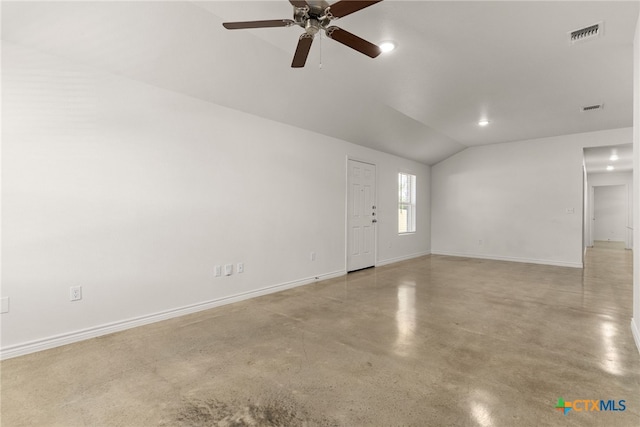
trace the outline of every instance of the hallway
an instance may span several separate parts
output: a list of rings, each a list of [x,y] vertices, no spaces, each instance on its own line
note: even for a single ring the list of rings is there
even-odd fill
[[[640,358],[629,329],[632,300],[631,252],[597,245],[587,251],[585,270],[569,268],[434,255],[354,273],[346,276],[2,362],[2,426],[241,426],[245,425],[324,426],[604,426],[640,426]],[[569,411],[566,415],[554,408],[559,398],[566,400],[625,400],[626,411],[607,412]]]

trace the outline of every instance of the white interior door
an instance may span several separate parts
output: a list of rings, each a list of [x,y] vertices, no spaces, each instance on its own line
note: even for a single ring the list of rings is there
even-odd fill
[[[628,210],[627,189],[625,185],[610,185],[608,186],[600,186],[594,187],[594,214],[593,218],[594,224],[594,240],[624,242],[628,245],[626,241],[627,233],[627,222]]]
[[[348,167],[347,235],[347,272],[375,266],[375,227],[377,222],[376,213],[376,189],[375,185],[376,177],[376,169],[375,165],[352,160],[348,160]]]

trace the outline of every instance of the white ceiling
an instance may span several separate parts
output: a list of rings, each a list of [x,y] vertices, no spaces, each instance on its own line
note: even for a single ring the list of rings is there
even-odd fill
[[[228,31],[221,22],[232,21],[291,18],[292,8],[287,0],[269,1],[2,2],[2,40],[40,50],[156,86],[429,164],[433,164],[469,146],[632,126],[632,46],[639,1],[566,2],[478,1],[383,1],[333,23],[374,43],[393,39],[399,48],[373,60],[332,40],[316,38],[305,69],[289,68],[301,27]],[[571,46],[567,32],[604,20],[604,36]],[[579,107],[604,102],[605,109],[583,114]],[[477,127],[477,121],[485,116],[492,122],[486,128]]]
[[[629,172],[633,170],[633,144],[623,144],[614,146],[598,147],[584,148],[584,156],[585,166],[587,173]],[[613,171],[607,171],[607,166],[613,166]],[[612,160],[612,155],[617,155],[617,159]]]

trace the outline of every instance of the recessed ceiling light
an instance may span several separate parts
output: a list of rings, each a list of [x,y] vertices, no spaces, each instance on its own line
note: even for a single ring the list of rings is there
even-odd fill
[[[620,157],[616,154],[612,154],[609,159],[611,161],[617,161],[619,158]]]
[[[382,52],[385,53],[389,52],[395,49],[396,47],[395,43],[390,41],[384,41],[386,42],[382,42],[379,46]]]
[[[608,165],[606,168],[607,171],[613,171],[614,169],[615,168],[611,165]]]
[[[483,127],[488,125],[489,123],[489,121],[485,119],[481,120],[478,123],[479,126],[483,126]]]

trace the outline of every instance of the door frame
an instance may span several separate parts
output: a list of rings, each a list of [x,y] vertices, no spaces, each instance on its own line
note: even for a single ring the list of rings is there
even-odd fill
[[[348,267],[349,245],[349,211],[349,186],[350,182],[349,177],[349,161],[354,161],[371,165],[375,167],[375,174],[374,179],[375,191],[373,195],[373,199],[376,207],[377,207],[376,212],[380,211],[378,204],[378,166],[375,162],[361,158],[347,155],[345,159],[345,209],[344,211],[345,223],[344,227],[345,235],[344,258],[345,272],[349,273]],[[373,243],[374,261],[373,267],[377,267],[378,233],[378,225],[380,224],[379,215],[377,217],[378,221],[374,229]]]

